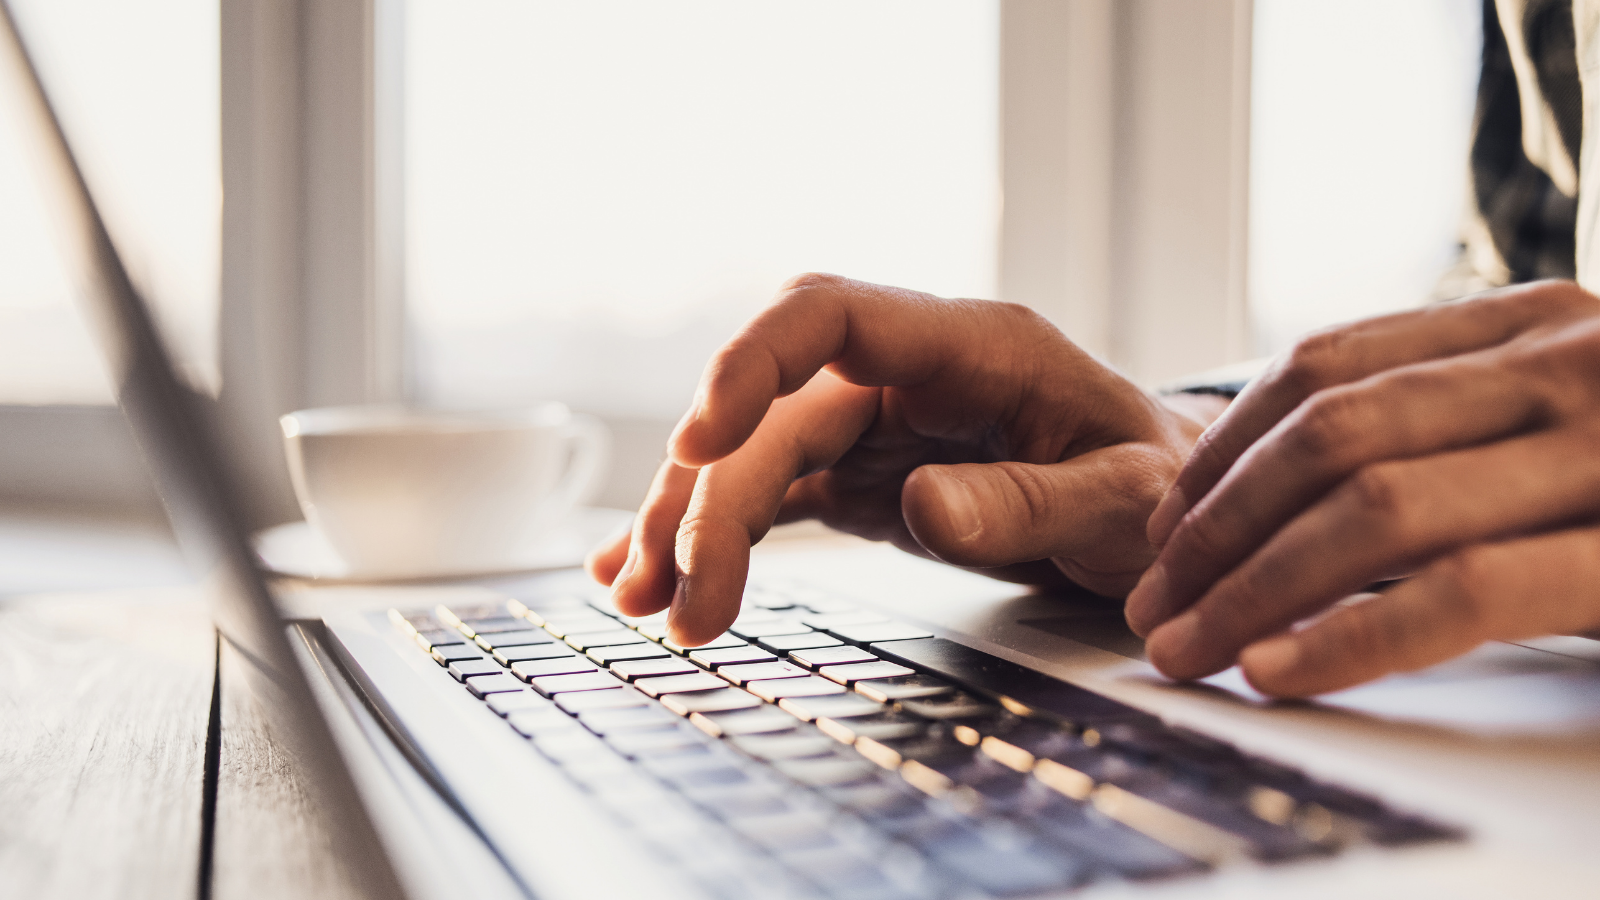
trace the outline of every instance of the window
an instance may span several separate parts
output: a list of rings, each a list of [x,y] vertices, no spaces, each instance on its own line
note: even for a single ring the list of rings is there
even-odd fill
[[[1250,203],[1250,307],[1257,353],[1276,353],[1313,328],[1419,305],[1429,300],[1440,277],[1452,263],[1467,196],[1469,144],[1479,60],[1481,5],[1477,0],[1345,0],[1310,4],[1300,0],[1255,0]]]
[[[495,2],[452,4],[414,0],[407,9],[407,297],[418,399],[449,406],[497,405],[547,396],[610,415],[673,419],[686,406],[707,356],[794,274],[816,269],[953,296],[994,297],[999,193],[997,150],[998,2],[969,0],[829,0],[809,3]]]
[[[179,360],[200,385],[214,387],[220,210],[220,162],[218,152],[218,20],[215,0],[148,0],[135,4],[103,0],[14,0],[12,5],[131,274],[155,304]],[[0,195],[8,199],[0,208],[0,403],[53,404],[105,404],[113,400],[106,373],[77,308],[74,277],[60,255],[47,198],[38,190],[31,124],[22,117],[19,90],[7,71],[0,81]]]

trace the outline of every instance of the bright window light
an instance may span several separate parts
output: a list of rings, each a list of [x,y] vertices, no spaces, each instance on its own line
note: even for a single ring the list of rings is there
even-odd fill
[[[999,197],[997,162],[998,4],[993,0],[816,0],[807,3],[481,0],[469,4],[412,0],[407,11],[408,298],[416,388],[422,401],[449,406],[493,406],[549,396],[598,413],[659,418],[682,412],[707,357],[791,275],[821,270],[953,296],[993,296]]]
[[[200,386],[215,386],[221,188],[218,125],[218,10],[216,0],[12,0],[12,5],[126,264],[153,304],[180,363]],[[113,398],[105,370],[76,305],[77,277],[59,251],[54,217],[37,175],[38,141],[23,113],[21,88],[7,73],[0,79],[0,254],[0,403],[107,403]]]
[[[1262,354],[1278,353],[1307,331],[1339,322],[1420,305],[1430,299],[1441,276],[1453,262],[1467,195],[1469,142],[1479,62],[1481,3],[1476,0],[1344,0],[1314,3],[1303,0],[1256,0],[1253,60],[1250,231],[1250,302],[1257,349]]]

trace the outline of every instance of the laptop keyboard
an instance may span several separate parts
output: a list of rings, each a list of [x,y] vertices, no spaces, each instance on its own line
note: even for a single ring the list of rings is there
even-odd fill
[[[1269,863],[1333,854],[1353,844],[1395,845],[1459,838],[1459,832],[1257,757],[1094,693],[801,586],[751,586],[740,617],[725,635],[701,647],[684,648],[665,638],[665,615],[622,617],[604,600],[565,595],[525,597],[499,605],[390,613],[390,618],[455,679],[657,852],[721,897],[866,898],[1016,897],[1067,890],[1107,879],[1142,880],[1191,875],[1244,858]]]

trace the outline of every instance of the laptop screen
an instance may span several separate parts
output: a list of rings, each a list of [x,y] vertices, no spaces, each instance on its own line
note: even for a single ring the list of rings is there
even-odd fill
[[[295,658],[288,631],[255,564],[220,444],[211,427],[205,401],[179,379],[149,310],[118,255],[6,1],[0,0],[0,56],[14,69],[42,148],[40,179],[61,218],[67,259],[81,282],[84,307],[111,374],[116,393],[173,526],[192,566],[203,575],[219,632],[244,657],[251,686],[280,735],[310,776],[334,816],[341,853],[374,885],[398,887],[308,683]]]

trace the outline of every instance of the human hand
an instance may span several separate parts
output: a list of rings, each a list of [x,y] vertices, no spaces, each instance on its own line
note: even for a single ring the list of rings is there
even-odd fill
[[[681,644],[699,644],[724,631],[739,613],[750,550],[774,523],[807,518],[947,562],[1023,579],[1061,573],[1096,592],[1121,595],[1155,556],[1144,527],[1204,424],[1168,408],[1072,344],[1038,315],[1016,305],[938,297],[831,276],[810,275],[796,279],[709,362],[694,403],[669,441],[669,453],[629,534],[597,548],[586,563],[594,578],[613,587],[613,601],[626,614],[645,615],[670,606],[668,629]]]
[[[1199,678],[1239,663],[1251,684],[1270,696],[1308,696],[1435,664],[1490,640],[1587,631],[1600,624],[1600,301],[1569,282],[1542,282],[1495,291],[1466,301],[1361,322],[1308,337],[1247,389],[1203,436],[1176,483],[1149,521],[1149,538],[1162,552],[1127,600],[1128,623],[1143,636],[1151,663],[1173,678]],[[1364,602],[1334,605],[1374,582],[1410,573],[1413,577]],[[1327,613],[1299,631],[1291,626]]]

